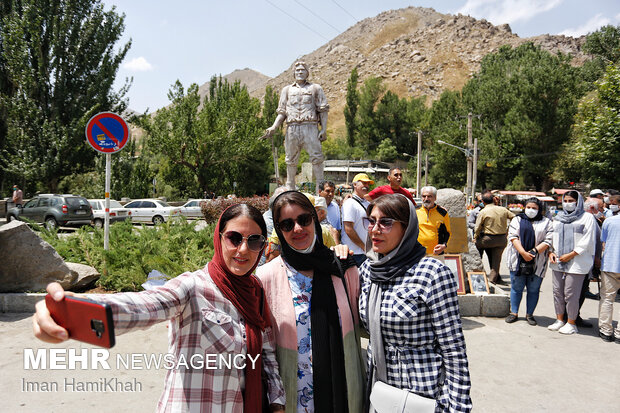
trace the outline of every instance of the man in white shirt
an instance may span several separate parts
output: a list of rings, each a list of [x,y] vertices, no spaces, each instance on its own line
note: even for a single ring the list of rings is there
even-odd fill
[[[353,196],[345,201],[342,206],[342,218],[344,231],[342,233],[342,243],[348,246],[354,253],[353,257],[358,267],[366,260],[365,249],[366,241],[368,234],[368,230],[363,223],[363,218],[367,216],[366,212],[369,202],[363,198],[369,191],[369,186],[375,183],[364,173],[360,173],[355,176],[352,183],[354,190]]]
[[[319,196],[324,197],[327,205],[327,219],[332,227],[338,232],[338,238],[334,240],[340,244],[340,232],[342,228],[341,221],[340,206],[333,200],[335,193],[335,184],[331,181],[323,181],[319,183]]]

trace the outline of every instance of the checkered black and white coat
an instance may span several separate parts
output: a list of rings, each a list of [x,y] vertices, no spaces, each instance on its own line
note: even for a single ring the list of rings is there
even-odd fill
[[[386,354],[387,374],[387,384],[413,392],[422,396],[433,398],[437,400],[436,412],[469,412],[472,408],[470,393],[471,386],[464,338],[457,299],[457,283],[450,269],[434,258],[426,257],[402,275],[382,284],[382,296],[380,325]],[[360,268],[361,293],[359,300],[360,318],[364,327],[369,331],[367,308],[369,292],[371,285],[368,260]],[[370,343],[368,347],[368,365],[369,373],[373,362]],[[376,328],[376,324],[369,327]]]

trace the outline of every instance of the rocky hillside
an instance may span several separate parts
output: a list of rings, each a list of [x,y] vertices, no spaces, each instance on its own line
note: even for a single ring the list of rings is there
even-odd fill
[[[260,96],[264,95],[266,83],[272,78],[252,69],[246,68],[241,70],[236,70],[229,74],[222,76],[224,78],[230,83],[238,81],[247,87],[249,92],[253,96]],[[209,86],[210,82],[207,82],[199,87],[199,93],[202,99],[209,93]]]
[[[495,26],[485,20],[479,20],[466,16],[441,14],[430,8],[409,8],[384,12],[375,17],[364,19],[315,51],[301,58],[311,65],[310,80],[323,86],[330,103],[329,129],[339,135],[344,133],[343,109],[345,100],[347,80],[353,68],[357,66],[361,81],[372,76],[381,76],[386,86],[400,96],[427,96],[432,100],[437,99],[444,90],[459,90],[473,74],[479,70],[481,60],[486,54],[497,50],[503,45],[517,46],[527,41],[532,41],[553,53],[560,52],[573,55],[573,64],[581,65],[587,57],[580,51],[584,38],[544,35],[528,38],[521,38],[512,33],[508,25]],[[278,90],[293,80],[292,61],[291,66],[284,72],[267,82]],[[260,97],[264,94],[264,86],[260,86],[253,94]]]

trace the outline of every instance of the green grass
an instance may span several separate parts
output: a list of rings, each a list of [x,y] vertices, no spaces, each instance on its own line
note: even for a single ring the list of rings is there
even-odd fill
[[[197,232],[194,228],[196,223],[182,219],[168,222],[154,227],[144,226],[137,230],[128,222],[116,223],[110,226],[110,251],[104,251],[103,244],[104,230],[87,227],[80,228],[77,232],[66,238],[60,238],[57,232],[39,227],[41,237],[53,246],[64,260],[89,265],[97,269],[102,275],[96,285],[108,290],[117,291],[142,291],[141,284],[145,282],[148,274],[153,270],[158,270],[171,278],[187,271],[193,271],[204,266],[213,257],[213,231],[216,224],[211,224]]]

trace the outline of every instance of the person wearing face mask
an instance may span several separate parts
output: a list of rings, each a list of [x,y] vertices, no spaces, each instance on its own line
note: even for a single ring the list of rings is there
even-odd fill
[[[192,360],[191,368],[180,364],[167,370],[164,390],[156,408],[156,412],[198,412],[209,413],[224,412],[263,413],[264,391],[272,412],[284,412],[285,394],[284,387],[279,375],[274,348],[274,333],[269,308],[265,303],[263,286],[253,274],[266,241],[266,226],[259,210],[249,205],[237,204],[225,209],[217,223],[213,239],[214,257],[203,269],[184,273],[155,288],[146,291],[111,294],[87,294],[86,298],[111,305],[114,323],[114,330],[117,335],[136,329],[143,329],[164,321],[169,322],[169,352],[178,363],[181,359]],[[69,334],[52,319],[44,301],[36,304],[36,313],[33,318],[34,335],[42,341],[57,343],[67,340]],[[198,360],[204,361],[207,356],[226,353],[246,356],[246,369],[199,367]],[[65,292],[58,283],[51,283],[46,290],[57,302],[64,298]],[[263,373],[266,377],[267,389],[263,388]]]
[[[15,206],[15,207],[22,208],[23,206],[23,192],[17,185],[13,185],[13,190],[12,201]]]
[[[552,245],[553,223],[544,216],[544,209],[541,201],[534,197],[526,200],[524,213],[519,214],[515,219],[511,220],[508,235],[509,246],[507,252],[508,266],[510,273],[511,284],[510,301],[511,311],[505,320],[508,324],[518,320],[518,311],[524,288],[527,288],[526,309],[526,321],[533,326],[538,324],[533,316],[539,297],[540,287],[547,268],[547,258],[548,248]]]
[[[613,328],[613,305],[620,287],[620,214],[616,216],[606,219],[602,228],[601,240],[603,244],[603,253],[601,271],[601,298],[599,304],[599,335],[601,339],[607,342],[615,341],[620,344],[620,327]],[[616,197],[615,202],[619,201],[620,196],[614,195]]]
[[[484,207],[484,203],[482,201],[482,195],[477,195],[475,204],[475,208],[473,210],[469,211],[467,218],[467,225],[469,229],[473,232],[475,228],[475,225],[477,217],[480,212]]]
[[[360,343],[357,298],[359,294],[359,272],[346,247],[332,251],[324,245],[321,237],[316,236],[322,231],[315,208],[306,196],[300,192],[289,191],[280,195],[274,202],[273,213],[275,229],[281,245],[281,255],[258,269],[257,273],[264,286],[267,302],[271,310],[276,340],[276,353],[280,372],[286,392],[286,412],[304,412],[357,413],[362,411],[363,406],[365,375]]]
[[[550,254],[551,267],[553,271],[553,289],[554,303],[557,320],[547,328],[552,331],[558,331],[563,334],[573,334],[578,332],[576,321],[578,316],[580,292],[585,278],[593,266],[596,244],[596,220],[592,214],[585,213],[583,197],[576,191],[572,190],[563,194],[562,205],[563,210],[558,213],[553,222],[553,250]],[[568,321],[564,322],[565,313]]]
[[[601,298],[596,294],[591,293],[589,290],[590,280],[600,278],[600,274],[602,247],[600,239],[600,230],[605,219],[603,207],[604,203],[601,197],[589,197],[584,203],[584,211],[593,215],[596,221],[596,242],[594,264],[587,277],[584,277],[584,283],[580,294],[579,303],[579,312],[586,298],[597,299]],[[579,314],[575,323],[579,327],[592,327],[592,323],[584,320]]]
[[[619,194],[609,195],[609,204],[607,213],[606,214],[606,218],[615,216],[620,215],[620,196]],[[613,190],[608,191],[611,193],[612,191]]]

